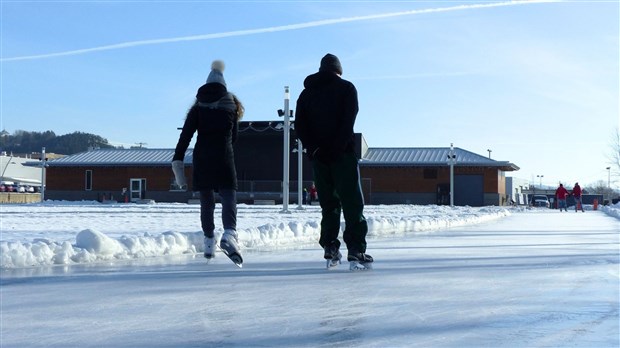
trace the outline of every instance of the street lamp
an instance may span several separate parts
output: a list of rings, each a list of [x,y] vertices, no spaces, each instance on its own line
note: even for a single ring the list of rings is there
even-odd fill
[[[448,163],[450,167],[450,206],[453,207],[454,205],[454,165],[456,162],[456,156],[454,152],[453,144],[451,142],[450,149],[448,156]]]
[[[47,165],[46,160],[46,151],[45,147],[42,147],[41,156],[40,161],[41,159],[41,180],[40,199],[42,204],[45,200],[45,196],[46,176],[46,169],[45,169]]]
[[[282,187],[283,193],[282,192],[283,200],[283,209],[279,212],[284,213],[290,213],[288,209],[289,193],[289,161],[290,153],[289,155],[290,147],[290,123],[289,100],[290,102],[289,86],[285,86],[284,103],[284,110],[278,110],[278,115],[284,117],[284,121],[283,134],[284,138],[283,145],[283,183]]]
[[[611,167],[606,167],[606,169],[608,172],[608,188],[610,188],[610,171]]]
[[[292,150],[292,152],[297,153],[298,159],[298,205],[297,210],[304,210],[303,205],[303,200],[302,202],[303,196],[303,156],[304,150],[300,139],[297,139],[297,148]]]
[[[492,150],[491,149],[487,149],[487,150],[489,154],[489,159],[491,159],[491,154]]]
[[[543,175],[536,175],[539,179],[539,186],[542,190],[542,178],[545,176]]]

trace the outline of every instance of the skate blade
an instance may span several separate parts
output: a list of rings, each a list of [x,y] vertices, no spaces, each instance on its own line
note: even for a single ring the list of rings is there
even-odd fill
[[[242,268],[243,260],[240,254],[236,253],[231,253],[227,250],[224,248],[223,248],[220,246],[219,248],[237,267]]]
[[[361,271],[372,270],[372,263],[366,262],[367,263],[362,263],[355,261],[351,261],[350,264],[350,268],[348,268],[352,271]]]

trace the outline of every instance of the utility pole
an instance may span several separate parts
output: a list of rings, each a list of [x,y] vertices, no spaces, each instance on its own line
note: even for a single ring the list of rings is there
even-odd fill
[[[448,163],[450,167],[450,206],[453,207],[454,205],[454,166],[456,162],[456,155],[454,154],[454,150],[453,143],[451,143],[450,148],[450,150],[448,156]]]
[[[283,143],[283,181],[282,183],[283,209],[279,212],[284,213],[291,213],[288,209],[289,197],[289,173],[290,143],[290,120],[289,103],[290,99],[289,86],[285,86],[284,103],[284,110],[279,110],[278,113],[279,115],[284,117],[284,123],[283,134],[284,138]]]

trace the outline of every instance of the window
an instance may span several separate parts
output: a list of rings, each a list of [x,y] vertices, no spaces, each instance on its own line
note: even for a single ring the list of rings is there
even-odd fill
[[[92,190],[92,170],[86,170],[85,173],[85,190],[89,191]]]

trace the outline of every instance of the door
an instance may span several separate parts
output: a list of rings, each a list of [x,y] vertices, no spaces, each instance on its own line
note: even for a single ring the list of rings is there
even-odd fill
[[[478,207],[484,205],[484,179],[482,175],[455,175],[454,182],[455,186],[454,191],[454,204],[458,206],[467,206]]]
[[[143,199],[145,195],[146,189],[146,179],[136,179],[132,178],[131,180],[130,178],[130,200],[133,202]]]

